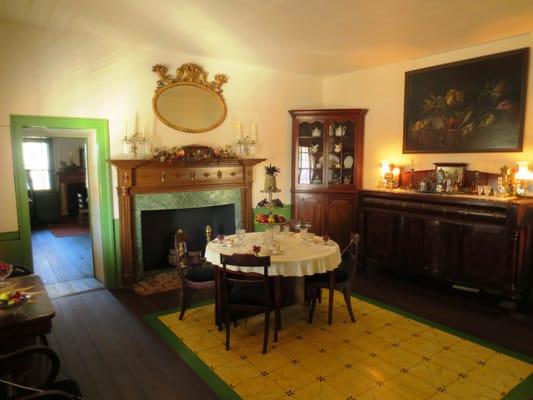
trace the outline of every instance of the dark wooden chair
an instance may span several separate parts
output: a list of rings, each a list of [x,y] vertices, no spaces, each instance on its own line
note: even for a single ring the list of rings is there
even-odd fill
[[[24,265],[18,264],[12,264],[13,268],[13,270],[10,276],[11,277],[16,277],[30,275],[33,273],[29,268]]]
[[[175,235],[176,269],[182,285],[181,292],[182,294],[181,307],[179,319],[182,320],[186,311],[189,306],[194,292],[210,289],[214,290],[215,286],[215,274],[213,265],[205,261],[201,251],[189,251],[187,247],[186,235],[183,230],[178,229]],[[210,230],[206,229],[206,240],[210,241]]]
[[[226,350],[229,350],[231,322],[235,322],[240,318],[264,312],[264,327],[263,354],[267,353],[270,324],[270,311],[275,310],[275,318],[274,341],[278,340],[277,333],[281,326],[281,309],[279,277],[274,277],[273,286],[268,274],[270,263],[270,256],[257,256],[249,254],[234,254],[230,256],[221,254],[222,274],[222,287],[224,310],[224,322],[226,329]],[[257,268],[257,272],[234,272],[227,269],[227,265],[242,266],[253,268]]]
[[[312,324],[312,320],[317,301],[320,297],[320,289],[329,289],[328,316],[328,324],[332,325],[333,299],[334,290],[338,290],[343,293],[347,308],[352,322],[356,322],[351,305],[350,296],[352,286],[352,282],[356,272],[358,256],[359,242],[360,238],[359,234],[351,233],[350,241],[341,254],[343,259],[341,265],[333,271],[326,273],[314,275],[306,278],[306,292],[310,297],[311,306],[309,311],[308,322]]]
[[[60,361],[58,356],[51,348],[40,346],[30,346],[0,356],[0,398],[5,399],[29,400],[30,399],[81,399],[81,392],[79,386],[76,381],[70,379],[56,380],[60,371]]]

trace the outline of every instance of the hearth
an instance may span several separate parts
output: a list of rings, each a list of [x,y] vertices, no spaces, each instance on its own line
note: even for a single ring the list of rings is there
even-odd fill
[[[235,204],[224,205],[181,209],[150,210],[141,212],[142,262],[144,271],[155,269],[163,269],[171,266],[168,262],[169,249],[173,247],[174,235],[177,229],[182,229],[187,235],[188,249],[195,251],[204,249],[206,245],[205,230],[206,225],[210,225],[215,236],[220,233],[225,235],[235,233]]]

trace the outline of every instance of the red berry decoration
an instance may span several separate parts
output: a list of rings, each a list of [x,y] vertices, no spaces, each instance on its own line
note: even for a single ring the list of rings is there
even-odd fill
[[[255,254],[257,256],[261,250],[261,247],[256,245],[253,246],[253,251]]]

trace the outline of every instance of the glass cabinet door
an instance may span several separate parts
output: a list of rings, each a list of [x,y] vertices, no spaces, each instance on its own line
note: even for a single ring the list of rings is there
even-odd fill
[[[327,126],[328,131],[327,144],[328,161],[327,166],[327,182],[329,187],[339,185],[353,185],[354,183],[356,149],[355,146],[355,125],[353,120],[329,120]]]
[[[324,121],[301,121],[298,126],[296,165],[296,183],[299,185],[323,185],[323,166],[325,162],[324,145]]]

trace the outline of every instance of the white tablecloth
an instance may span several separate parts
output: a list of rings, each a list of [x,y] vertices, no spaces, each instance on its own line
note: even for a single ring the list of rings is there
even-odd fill
[[[271,255],[271,266],[269,269],[269,275],[293,276],[305,276],[312,275],[316,273],[323,273],[337,268],[341,261],[340,249],[336,243],[330,240],[327,246],[321,240],[316,242],[310,241],[304,241],[299,234],[284,233],[279,236],[283,254],[277,255]],[[236,253],[251,253],[253,245],[260,245],[264,250],[264,233],[247,233],[246,238],[243,245],[230,247],[226,247],[222,244],[211,242],[206,246],[205,256],[208,261],[216,265],[220,265],[220,254],[230,255]],[[245,272],[257,272],[257,268],[228,266],[228,269]],[[232,238],[236,240],[236,236],[234,235],[225,238]]]

